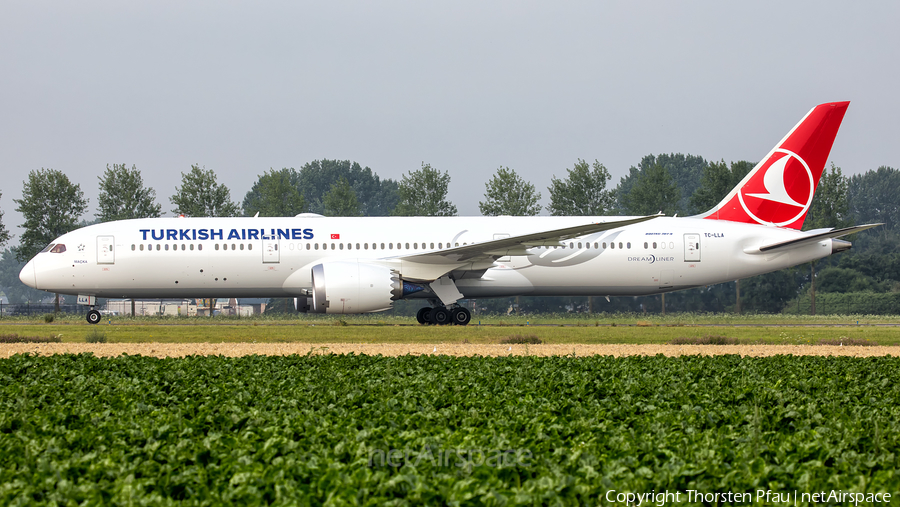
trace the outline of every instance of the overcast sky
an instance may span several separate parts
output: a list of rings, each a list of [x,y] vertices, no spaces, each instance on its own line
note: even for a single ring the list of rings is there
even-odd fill
[[[166,212],[173,208],[168,199],[193,162],[214,170],[238,203],[260,174],[269,168],[296,167],[320,158],[355,160],[383,177],[396,179],[427,162],[451,175],[450,197],[462,215],[477,215],[485,183],[499,166],[508,166],[536,185],[547,204],[551,176],[563,177],[578,158],[601,161],[613,174],[612,186],[646,154],[681,152],[716,160],[758,160],[815,104],[849,99],[851,103],[830,158],[849,175],[884,166],[900,167],[900,56],[900,2],[312,2],[235,2],[219,1],[96,2],[5,1],[0,8],[0,163],[3,223],[18,237],[23,218],[13,210],[27,172],[44,167],[64,171],[90,198],[89,220],[96,211],[97,179],[108,163],[136,164]]]

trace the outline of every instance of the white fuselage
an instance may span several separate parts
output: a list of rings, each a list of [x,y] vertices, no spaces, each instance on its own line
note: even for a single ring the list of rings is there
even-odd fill
[[[605,217],[390,217],[334,218],[301,216],[292,218],[162,218],[130,220],[94,225],[63,235],[54,242],[65,245],[64,253],[44,252],[34,257],[21,273],[22,280],[33,287],[53,292],[103,297],[152,298],[175,297],[290,297],[306,294],[312,288],[311,270],[314,265],[337,260],[355,260],[393,266],[403,275],[403,257],[533,232],[589,224]],[[800,231],[714,220],[663,217],[562,242],[564,246],[539,246],[516,251],[495,261],[458,267],[450,275],[465,298],[484,298],[523,295],[644,295],[725,282],[789,267],[832,254],[832,239],[769,254],[754,252],[760,245],[802,237]]]

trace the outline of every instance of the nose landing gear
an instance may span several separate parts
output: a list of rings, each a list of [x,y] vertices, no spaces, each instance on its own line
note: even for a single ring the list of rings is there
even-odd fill
[[[87,314],[86,319],[89,324],[98,324],[101,320],[101,316],[100,312],[92,308]]]
[[[422,307],[417,313],[416,318],[419,323],[425,325],[445,325],[449,324],[460,325],[467,325],[471,319],[471,314],[468,309],[461,307],[456,307],[449,309],[443,306],[437,306],[433,308],[429,307]]]

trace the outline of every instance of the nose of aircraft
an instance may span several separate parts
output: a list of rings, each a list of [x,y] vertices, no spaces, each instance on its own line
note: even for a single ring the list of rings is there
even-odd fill
[[[35,270],[34,259],[28,261],[21,271],[19,277],[22,282],[26,285],[33,288],[37,288]]]

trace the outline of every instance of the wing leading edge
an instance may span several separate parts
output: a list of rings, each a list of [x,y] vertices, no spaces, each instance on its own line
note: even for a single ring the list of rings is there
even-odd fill
[[[619,220],[615,219],[577,226],[543,231],[465,245],[442,250],[396,257],[401,261],[401,272],[406,280],[433,281],[456,269],[467,267],[474,269],[490,267],[497,258],[512,255],[525,255],[527,248],[539,246],[559,246],[561,241],[585,235],[629,226],[663,216],[661,214]]]

